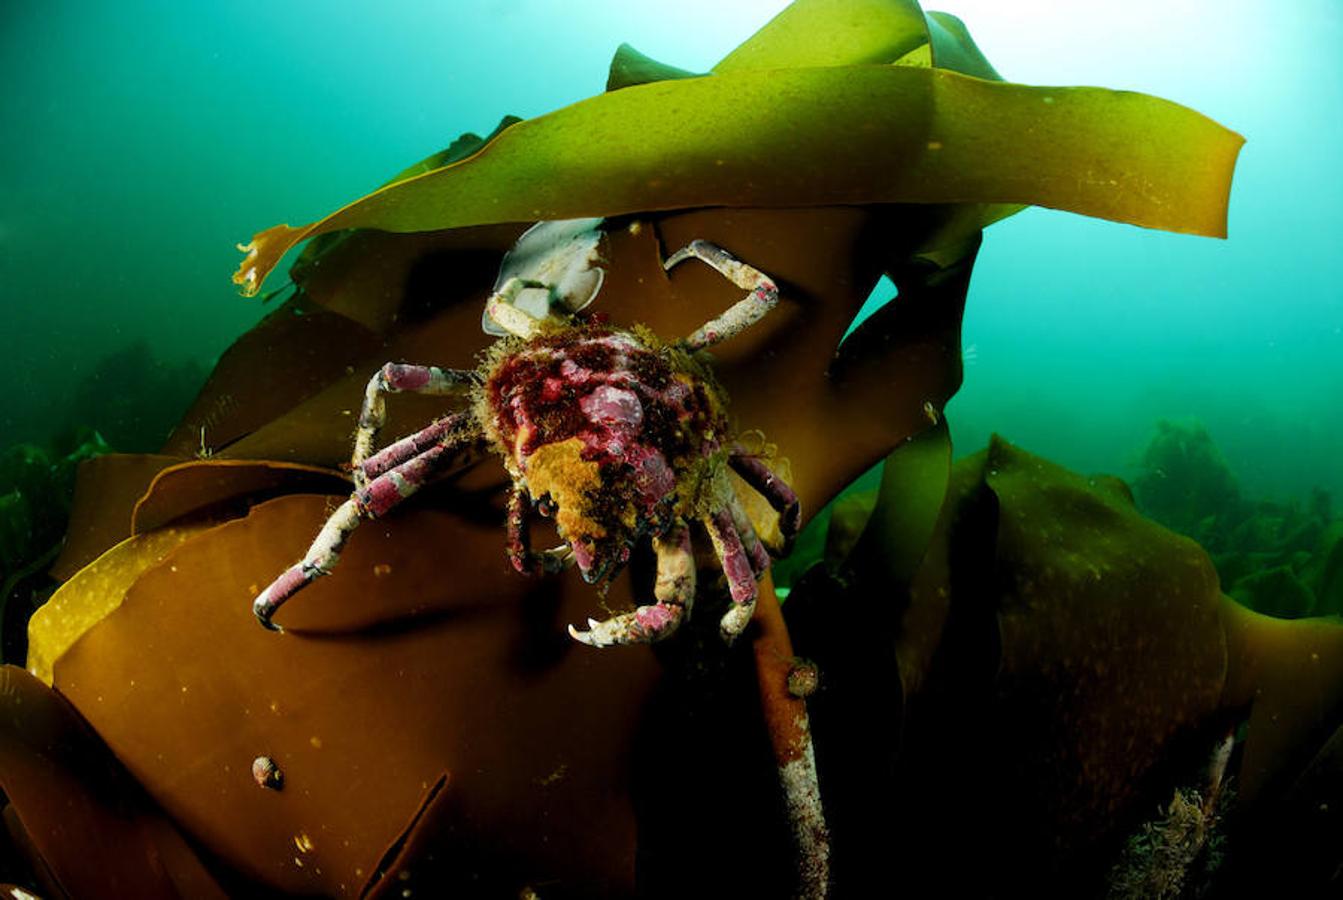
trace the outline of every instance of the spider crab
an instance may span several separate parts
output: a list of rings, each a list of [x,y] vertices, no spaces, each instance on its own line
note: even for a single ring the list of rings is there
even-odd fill
[[[590,585],[615,578],[641,540],[649,537],[657,559],[654,602],[602,621],[589,620],[587,632],[568,627],[573,638],[593,646],[653,642],[671,636],[689,613],[697,590],[691,530],[703,528],[725,576],[732,603],[719,624],[724,639],[731,642],[751,621],[758,581],[771,559],[737,496],[727,469],[734,471],[779,513],[779,531],[787,543],[799,527],[797,495],[758,458],[732,440],[725,395],[699,352],[739,333],[767,315],[779,298],[772,279],[707,241],[696,240],[664,260],[665,271],[692,257],[706,263],[749,294],[682,340],[663,341],[643,327],[620,328],[577,314],[601,290],[602,270],[594,265],[602,220],[538,223],[509,251],[485,309],[483,327],[500,338],[475,370],[387,363],[367,385],[351,462],[356,491],[326,521],[303,560],[288,569],[256,597],[253,608],[262,625],[278,631],[271,618],[279,606],[320,575],[330,574],[347,539],[363,519],[382,517],[444,470],[466,447],[497,451],[513,481],[507,515],[507,554],[514,568],[525,575],[556,571],[574,563]],[[374,453],[376,437],[385,420],[385,394],[407,391],[467,396],[467,406]],[[529,520],[533,512],[552,519],[564,545],[537,553],[529,547]]]

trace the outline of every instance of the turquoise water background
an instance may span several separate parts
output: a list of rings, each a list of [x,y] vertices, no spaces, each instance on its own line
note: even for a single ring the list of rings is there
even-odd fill
[[[175,3],[7,0],[0,5],[0,310],[0,444],[46,440],[69,419],[68,399],[100,358],[142,337],[165,364],[196,360],[204,368],[264,311],[238,296],[228,277],[239,259],[234,244],[271,223],[314,220],[469,130],[487,134],[502,115],[535,116],[602,90],[610,55],[621,40],[684,69],[705,70],[786,4],[779,2],[398,2]],[[1073,468],[1129,475],[1160,417],[1204,421],[1250,496],[1286,498],[1321,485],[1343,498],[1343,246],[1336,216],[1343,203],[1343,1],[1298,0],[1270,6],[1247,1],[946,2],[926,6],[959,14],[1004,78],[1030,84],[1093,85],[1147,91],[1193,107],[1248,137],[1233,184],[1229,241],[1171,235],[1036,208],[989,229],[974,279],[965,323],[966,383],[947,411],[961,451],[978,449],[992,430]]]

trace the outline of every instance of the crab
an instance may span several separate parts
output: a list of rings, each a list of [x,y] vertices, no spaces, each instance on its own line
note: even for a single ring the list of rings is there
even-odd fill
[[[617,577],[641,542],[650,540],[657,562],[652,602],[568,633],[579,642],[599,647],[660,641],[672,635],[691,611],[697,580],[692,534],[707,534],[732,599],[718,626],[730,644],[751,621],[759,581],[771,563],[770,553],[752,525],[728,473],[734,471],[775,509],[785,544],[797,533],[800,509],[795,491],[731,435],[725,395],[701,351],[750,328],[778,303],[778,289],[770,278],[711,243],[697,239],[665,260],[664,270],[697,258],[749,293],[744,298],[681,340],[665,341],[639,325],[623,329],[579,313],[601,288],[602,270],[595,265],[600,219],[540,223],[524,235],[506,258],[483,315],[484,329],[501,336],[474,370],[388,362],[368,382],[350,463],[356,490],[330,516],[302,560],[280,575],[254,599],[253,611],[263,626],[280,631],[271,619],[279,607],[316,578],[331,573],[345,542],[362,521],[384,516],[447,468],[466,449],[493,449],[513,480],[507,507],[506,555],[517,572],[538,576],[576,565],[586,583],[600,585]],[[385,394],[405,391],[467,397],[465,408],[435,421],[374,453],[378,433],[385,420]],[[538,552],[530,548],[529,527],[533,513],[552,519],[564,545]]]

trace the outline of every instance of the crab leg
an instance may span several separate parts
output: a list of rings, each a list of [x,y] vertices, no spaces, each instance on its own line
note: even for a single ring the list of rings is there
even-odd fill
[[[691,257],[699,259],[712,267],[734,284],[751,292],[719,316],[706,323],[684,340],[684,345],[692,351],[703,349],[730,338],[755,324],[778,303],[778,288],[772,279],[753,267],[741,262],[719,247],[705,240],[696,240],[667,258],[663,269],[668,271],[676,265]]]
[[[302,561],[289,568],[269,585],[253,601],[253,611],[260,623],[269,630],[280,631],[284,629],[270,621],[273,615],[283,603],[317,577],[329,573],[338,561],[340,553],[349,535],[359,524],[360,512],[357,499],[351,497],[342,504],[325,523]]]
[[[302,560],[288,569],[263,590],[254,600],[253,612],[264,627],[277,631],[283,630],[270,620],[280,606],[315,579],[332,571],[348,538],[364,518],[376,518],[385,514],[428,482],[443,466],[454,458],[448,444],[439,444],[385,473],[354,492],[327,520]]]
[[[750,454],[738,444],[733,449],[729,457],[729,465],[755,490],[763,496],[780,515],[779,528],[786,542],[791,541],[798,531],[800,516],[800,502],[792,488],[780,478],[756,456]]]
[[[536,288],[549,290],[550,286],[541,282],[513,277],[507,280],[500,289],[489,297],[486,303],[486,313],[491,320],[511,334],[524,339],[530,339],[537,334],[540,320],[513,304],[517,297],[525,288]]]
[[[457,413],[436,420],[424,429],[389,445],[363,462],[361,468],[365,481],[378,477],[395,467],[421,454],[436,444],[445,443],[454,445],[467,443],[468,439],[461,435],[471,427],[470,415],[463,413]]]
[[[509,560],[515,570],[524,575],[552,574],[561,571],[574,561],[573,550],[567,546],[556,547],[536,554],[530,550],[530,541],[527,527],[531,505],[531,499],[525,487],[515,483],[510,494],[507,515],[507,552]]]
[[[707,530],[727,580],[733,605],[720,621],[720,630],[725,640],[730,643],[743,631],[751,619],[757,596],[756,576],[749,557],[734,523],[731,511],[724,506],[702,520]]]
[[[570,624],[569,633],[574,639],[591,646],[602,647],[620,644],[649,643],[661,640],[673,634],[692,607],[696,588],[696,573],[689,529],[683,521],[677,520],[665,535],[652,540],[658,563],[654,592],[657,602],[600,622],[588,619],[589,630],[583,633]]]
[[[435,395],[452,394],[477,382],[478,375],[472,370],[442,369],[437,367],[394,363],[388,362],[368,382],[360,415],[351,462],[356,486],[362,487],[366,480],[364,465],[372,450],[378,433],[386,421],[385,393],[410,392]]]
[[[759,538],[747,513],[737,496],[733,493],[728,500],[728,508],[756,578],[760,577],[772,565],[768,552]]]

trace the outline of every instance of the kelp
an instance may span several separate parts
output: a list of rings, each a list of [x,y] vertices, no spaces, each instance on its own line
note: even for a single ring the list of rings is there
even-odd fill
[[[1134,487],[1140,506],[1157,521],[1198,541],[1214,559],[1225,593],[1257,612],[1289,618],[1343,614],[1343,518],[1336,517],[1329,492],[1316,488],[1304,502],[1255,499],[1244,495],[1232,470],[1205,427],[1197,422],[1171,422],[1162,420],[1143,454]]]
[[[1061,846],[1076,845],[1104,834],[1107,824],[1132,806],[1142,780],[1170,755],[1177,739],[1192,734],[1218,711],[1229,659],[1219,616],[1221,597],[1212,561],[1198,546],[1144,518],[1127,497],[995,439],[985,461],[984,484],[996,498],[995,572],[985,581],[993,587],[1001,653],[995,687],[1000,696],[1012,699],[1002,710],[1002,724],[1016,723],[1022,750],[1015,783],[1049,790],[1053,796],[1046,833],[1054,833]]]
[[[944,874],[970,845],[984,864],[954,886],[960,893],[975,894],[1037,884],[1042,872],[1088,896],[1118,834],[1135,825],[1176,786],[1196,779],[1211,747],[1244,723],[1243,738],[1231,764],[1237,790],[1230,821],[1257,841],[1261,814],[1303,830],[1324,810],[1305,810],[1300,779],[1343,785],[1343,770],[1323,747],[1343,719],[1343,625],[1329,618],[1284,621],[1249,611],[1222,593],[1209,557],[1197,545],[1143,517],[1118,479],[1079,476],[995,439],[988,449],[958,462],[946,482],[934,434],[929,431],[892,454],[878,494],[855,495],[852,513],[868,523],[860,540],[830,543],[848,551],[799,579],[785,608],[800,652],[818,661],[827,690],[816,697],[811,715],[836,838],[836,869],[860,885],[879,879],[886,846],[902,846],[904,863]],[[946,495],[930,533],[925,487],[945,484]],[[875,836],[869,825],[893,807],[903,814]],[[1266,878],[1283,870],[1254,850]],[[1332,871],[1315,859],[1311,885]]]
[[[181,457],[218,452],[312,394],[332,378],[344,373],[345,362],[329,350],[340,347],[342,353],[371,352],[377,345],[376,335],[354,320],[319,307],[300,294],[287,301],[232,344],[221,357],[201,391],[161,450]]]
[[[53,664],[78,638],[116,609],[129,586],[182,542],[219,522],[245,515],[251,506],[278,494],[341,490],[348,484],[344,476],[332,470],[280,462],[236,460],[192,460],[169,465],[158,470],[131,509],[125,525],[110,529],[128,513],[122,505],[107,497],[107,505],[116,514],[107,521],[105,540],[125,529],[126,538],[74,573],[29,620],[27,666],[36,677],[50,685]],[[120,461],[132,465],[160,466],[162,458],[120,457]],[[96,544],[86,539],[81,552],[89,552]]]
[[[999,81],[1004,80],[979,49],[963,22],[957,17],[946,13],[933,11],[926,14],[926,22],[929,38],[927,46],[931,56],[931,64],[937,67],[988,80]]]
[[[714,67],[713,71],[718,74],[757,69],[891,63],[927,41],[923,14],[916,0],[803,0],[790,4]]]
[[[463,133],[447,147],[404,169],[385,182],[381,188],[462,160],[474,154],[506,128],[520,121],[517,116],[505,115],[493,131],[484,138],[472,132]],[[319,261],[323,260],[331,249],[353,235],[352,231],[327,233],[309,243],[290,270],[291,279],[297,284],[303,284],[309,275],[317,270]]]
[[[330,231],[357,227],[406,232],[506,222],[599,216],[703,206],[784,207],[882,203],[1021,203],[1054,207],[1149,227],[1224,237],[1227,191],[1241,138],[1182,106],[1149,97],[1090,88],[1041,88],[986,82],[941,70],[900,67],[839,67],[741,72],[635,86],[580,102],[554,114],[518,123],[470,159],[384,188],[305,228],[276,227],[256,235],[234,279],[253,295],[284,252],[300,241]]]
[[[714,75],[631,84],[510,127],[465,160],[391,184],[307,227],[276,226],[255,236],[234,279],[253,295],[285,252],[303,239],[356,227],[402,232],[708,206],[783,207],[885,203],[1036,204],[1157,228],[1224,237],[1230,175],[1243,138],[1188,109],[1150,96],[1090,88],[1043,88],[989,81],[906,59],[906,65],[887,65],[928,44],[931,58],[983,75],[993,74],[956,19],[924,18],[914,4],[806,0],[794,4],[715,68]],[[650,65],[631,65],[628,51],[616,71],[632,70],[637,81],[658,74]],[[942,241],[954,243],[985,223],[981,221]],[[867,6],[887,13],[875,25],[865,14]]]
[[[0,806],[8,832],[25,850],[46,897],[134,897],[146,900],[175,900],[185,897],[220,900],[228,896],[177,829],[157,810],[76,712],[62,697],[16,666],[0,666]],[[16,891],[4,896],[31,897]]]
[[[1227,598],[1220,609],[1227,638],[1228,658],[1231,662],[1221,702],[1228,707],[1248,709],[1248,732],[1240,771],[1240,793],[1248,800],[1256,800],[1261,793],[1284,786],[1280,783],[1294,767],[1306,763],[1343,719],[1343,624],[1336,617],[1284,620],[1256,613]]]
[[[300,493],[338,491],[348,486],[347,477],[334,470],[282,462],[241,460],[194,460],[160,470],[132,511],[131,531],[136,535],[152,532],[184,519],[198,521],[208,518],[218,520],[244,514],[247,506],[280,493]]]
[[[186,460],[179,456],[139,454],[106,454],[84,461],[77,470],[69,524],[64,546],[50,570],[53,577],[61,581],[67,580],[110,548],[131,535],[132,514],[135,506],[159,471]]]
[[[611,91],[639,84],[686,78],[700,77],[700,73],[692,72],[654,60],[628,44],[622,43],[617,49],[609,66],[606,90]]]
[[[649,687],[657,670],[646,651],[582,655],[569,648],[562,623],[600,613],[600,600],[574,577],[536,582],[516,576],[505,564],[499,496],[507,475],[491,460],[418,497],[395,516],[355,533],[337,570],[284,612],[289,633],[277,639],[257,628],[249,610],[250,591],[288,564],[337,498],[295,496],[253,507],[249,515],[203,532],[144,573],[117,608],[55,661],[56,685],[74,699],[157,798],[223,860],[265,882],[338,893],[339,882],[310,882],[317,864],[292,872],[292,829],[314,820],[359,837],[348,859],[376,861],[401,833],[409,844],[445,829],[457,835],[453,860],[472,859],[470,847],[506,854],[489,877],[552,859],[532,819],[501,821],[510,809],[536,809],[530,791],[558,770],[558,759],[508,773],[513,757],[534,753],[538,740],[568,748],[566,776],[541,792],[544,809],[585,846],[604,848],[600,860],[576,854],[563,871],[629,884],[628,823],[640,815],[638,851],[653,869],[692,886],[706,884],[708,869],[686,864],[684,833],[708,833],[699,813],[713,808],[714,846],[736,855],[744,833],[774,849],[754,856],[766,870],[789,838],[760,817],[778,798],[768,745],[751,743],[759,727],[750,654],[733,654],[731,690],[716,678],[692,687],[663,685],[650,702],[632,700],[600,721],[567,722],[571,698],[610,697],[612,684]],[[885,306],[839,343],[902,234],[869,210],[708,211],[661,216],[610,236],[611,271],[601,302],[617,318],[639,316],[660,334],[683,334],[740,298],[740,291],[706,267],[664,274],[659,247],[701,237],[730,243],[786,281],[784,305],[754,332],[721,348],[717,363],[739,424],[784,447],[810,510],[906,436],[929,426],[925,403],[940,407],[959,382],[959,321],[967,280],[962,272],[921,290],[913,273],[903,300]],[[320,366],[339,373],[327,388],[208,459],[172,468],[137,505],[182,520],[192,500],[215,507],[213,479],[251,481],[254,471],[226,457],[298,446],[305,458],[348,460],[350,419],[370,370],[342,355],[369,350],[329,345]],[[460,363],[489,340],[479,332],[479,306],[458,302],[398,321],[375,353]],[[265,795],[249,780],[228,783],[221,767],[192,765],[205,754],[234,768],[262,751],[278,760],[291,788],[270,840],[243,847],[238,820],[270,816]],[[383,789],[336,780],[306,781],[322,765],[322,780],[340,772],[386,770]],[[412,397],[392,397],[390,434],[425,414]],[[566,794],[552,806],[543,798],[576,777],[578,797],[615,796],[602,813]],[[634,762],[666,753],[695,762],[669,777]],[[295,686],[270,692],[284,712],[273,721],[249,692],[259,684]],[[605,601],[615,609],[629,603],[632,586],[622,578]],[[376,737],[389,734],[415,762],[387,757]],[[246,378],[262,391],[268,355],[258,353]],[[713,633],[684,651],[723,652]],[[216,387],[243,408],[247,397],[222,380]],[[469,732],[481,755],[465,755],[455,742]],[[497,689],[476,720],[463,710]],[[371,803],[383,804],[375,821],[359,813]],[[446,770],[449,781],[430,798],[429,791]],[[695,860],[716,860],[715,850],[700,848]],[[843,426],[847,439],[841,448],[830,437]],[[324,738],[319,753],[307,743],[314,734]],[[642,797],[631,813],[626,789]],[[712,613],[691,620],[716,627]],[[633,734],[639,752],[624,755]]]
[[[33,614],[28,624],[28,670],[42,682],[51,685],[53,664],[82,635],[101,621],[119,605],[126,590],[148,569],[157,564],[175,547],[201,530],[200,526],[181,528],[164,528],[149,534],[128,538],[107,551],[64,583],[48,601]]]
[[[286,609],[288,632],[279,638],[258,628],[244,599],[290,557],[292,536],[313,532],[338,496],[292,495],[258,505],[249,514],[190,538],[133,583],[119,607],[55,662],[55,681],[157,802],[226,867],[279,890],[349,897],[379,885],[400,844],[434,849],[414,858],[408,886],[389,876],[395,891],[411,885],[436,896],[451,886],[514,896],[527,884],[557,883],[573,895],[633,893],[636,850],[675,864],[680,877],[696,884],[771,883],[788,840],[772,810],[777,791],[757,708],[750,653],[728,655],[715,635],[716,616],[706,615],[702,662],[729,658],[736,674],[674,702],[657,694],[666,688],[666,670],[647,649],[618,653],[593,653],[567,639],[562,624],[599,612],[598,601],[576,573],[544,581],[519,577],[506,565],[491,499],[503,474],[476,469],[473,480],[442,488],[434,508],[412,509],[359,532],[343,553],[340,575],[314,584],[307,602]],[[285,772],[284,790],[264,791],[251,779],[250,762],[264,752]],[[685,834],[694,826],[717,848],[687,857]],[[722,854],[738,861],[739,869],[708,868]],[[665,752],[680,761],[671,775],[658,761]],[[629,602],[623,584],[614,586],[610,603]],[[452,558],[451,578],[443,570],[445,551]]]

